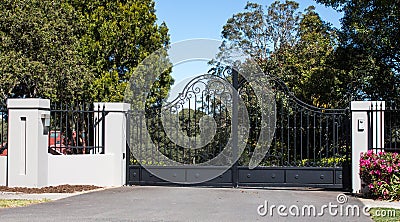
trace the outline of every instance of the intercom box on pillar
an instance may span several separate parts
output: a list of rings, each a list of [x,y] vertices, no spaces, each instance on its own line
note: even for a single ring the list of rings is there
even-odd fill
[[[9,113],[8,148],[9,146],[8,157],[8,187],[40,187],[47,186],[48,178],[48,137],[50,122],[50,100],[44,99],[8,99],[7,102]]]

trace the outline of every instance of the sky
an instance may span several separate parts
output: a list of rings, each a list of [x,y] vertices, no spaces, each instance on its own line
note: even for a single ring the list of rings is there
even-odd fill
[[[247,0],[160,0],[155,0],[156,15],[158,19],[158,23],[165,22],[169,30],[171,44],[186,40],[203,38],[221,40],[221,35],[222,27],[231,16],[244,10]],[[173,87],[177,85],[182,85],[194,76],[205,73],[209,70],[208,61],[196,59],[198,60],[187,61],[174,65],[171,75],[175,79],[175,83]],[[330,22],[334,26],[339,28],[342,15],[331,8],[328,8],[311,0],[298,0],[299,4],[299,8],[301,12],[310,5],[316,6],[316,11],[324,21]],[[273,0],[252,0],[252,2],[267,6],[274,2]]]

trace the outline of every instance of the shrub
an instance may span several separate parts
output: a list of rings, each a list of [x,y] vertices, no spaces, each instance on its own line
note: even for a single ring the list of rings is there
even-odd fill
[[[312,159],[303,159],[301,162],[300,166],[315,166],[328,167],[332,167],[341,166],[346,160],[346,156],[341,156],[343,157],[328,157],[314,160]]]
[[[372,198],[376,199],[391,200],[400,200],[400,155],[397,153],[391,153],[379,152],[378,154],[374,153],[371,150],[366,153],[361,153],[360,166],[360,174],[361,178],[365,183],[368,186],[369,194]]]

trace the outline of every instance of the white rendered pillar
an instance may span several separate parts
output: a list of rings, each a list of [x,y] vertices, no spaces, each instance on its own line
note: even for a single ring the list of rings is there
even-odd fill
[[[360,165],[360,156],[362,152],[368,152],[369,130],[372,130],[372,136],[371,141],[374,148],[382,148],[383,144],[384,126],[383,128],[384,112],[379,112],[382,106],[382,110],[386,109],[385,108],[385,101],[351,101],[352,125],[352,169],[352,193],[362,193],[361,179],[359,174],[360,170],[359,163]],[[372,111],[377,109],[375,108],[378,107],[378,112]],[[374,146],[378,143],[378,147]],[[370,109],[373,107],[373,110]],[[370,128],[372,125],[372,129]]]
[[[44,99],[8,99],[7,103],[9,115],[8,118],[9,123],[8,138],[8,187],[42,187],[47,186],[48,178],[48,133],[50,122],[50,100]]]
[[[130,104],[124,103],[94,103],[94,110],[99,112],[95,114],[95,119],[100,120],[98,123],[98,129],[101,136],[102,132],[103,132],[102,127],[103,125],[101,120],[102,116],[103,106],[106,113],[104,119],[105,123],[105,127],[104,131],[105,135],[104,154],[112,154],[114,157],[113,165],[111,166],[113,174],[113,182],[112,182],[114,186],[120,186],[126,184],[126,158],[130,158],[126,156],[126,146],[127,140],[126,136],[127,130],[127,121],[125,112],[127,112],[130,108]],[[100,145],[102,141],[100,136],[99,141]]]

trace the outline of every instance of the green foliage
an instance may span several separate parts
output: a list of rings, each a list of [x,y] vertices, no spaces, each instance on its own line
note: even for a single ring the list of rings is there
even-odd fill
[[[180,126],[183,132],[189,137],[194,137],[200,135],[200,129],[199,124],[198,124],[200,120],[205,114],[204,112],[187,108],[184,108],[178,113]]]
[[[22,207],[34,204],[49,202],[51,200],[47,199],[32,200],[18,199],[0,199],[0,208],[7,208],[18,207]]]
[[[291,88],[296,94],[307,102],[316,106],[325,108],[340,107],[346,105],[347,101],[345,88],[343,82],[345,82],[345,74],[342,70],[335,68],[330,65],[335,60],[334,53],[338,42],[337,35],[337,31],[321,19],[318,14],[314,11],[314,7],[310,6],[302,16],[298,31],[299,40],[296,45],[286,58],[288,68],[290,72],[297,73],[298,78],[289,79]]]
[[[104,1],[88,1],[73,1],[74,7],[81,11],[84,17],[83,23],[85,23],[88,29],[81,37],[82,47],[82,51],[85,57],[88,58],[90,69],[95,71],[96,80],[91,87],[91,95],[95,101],[111,102],[122,101],[125,88],[136,66],[145,58],[158,49],[167,45],[169,41],[168,29],[164,23],[157,25],[153,0]],[[153,96],[165,97],[172,82],[168,71],[161,76],[160,80],[155,83],[159,93]]]
[[[332,65],[343,68],[349,75],[349,90],[355,99],[392,100],[399,102],[399,88],[400,56],[399,52],[400,46],[398,39],[400,35],[400,6],[399,1],[388,1],[384,0],[372,1],[359,1],[353,0],[349,1],[337,0],[318,0],[318,2],[331,6],[343,12],[342,27],[340,34],[340,46],[337,51],[337,63]]]
[[[375,222],[396,222],[400,221],[400,209],[388,208],[371,208],[369,212],[372,217],[372,220]]]
[[[0,92],[1,100],[10,97],[36,97],[49,98],[55,101],[71,101],[83,99],[93,74],[87,66],[86,59],[82,57],[78,49],[80,47],[79,36],[84,30],[84,26],[81,22],[82,15],[64,1],[36,0],[5,0],[0,3],[0,71],[1,75]]]
[[[303,159],[301,162],[300,166],[318,166],[331,167],[342,166],[340,165],[346,161],[346,158],[344,157],[330,157],[328,158],[320,158],[315,160],[311,159]]]
[[[296,40],[296,30],[299,20],[299,15],[296,11],[298,8],[298,3],[291,1],[287,1],[283,3],[276,1],[269,6],[266,12],[261,5],[248,2],[245,8],[245,12],[236,14],[231,17],[224,26],[222,32],[222,36],[225,44],[221,45],[221,52],[218,59],[224,59],[224,51],[225,51],[238,47],[251,56],[256,59],[260,66],[265,69],[272,53],[282,49],[282,50],[292,46]]]
[[[379,1],[364,1],[317,0],[344,12],[341,30],[337,30],[321,19],[312,6],[307,8],[301,16],[298,12],[298,3],[291,1],[276,1],[265,9],[260,4],[248,3],[243,12],[233,15],[223,28],[222,35],[224,39],[218,59],[224,61],[228,57],[224,53],[235,47],[240,48],[254,58],[263,70],[282,79],[297,96],[306,103],[325,108],[335,108],[347,106],[349,100],[399,100],[400,68],[400,59],[399,54],[400,44],[398,40],[400,24],[400,15],[399,4],[394,4],[383,0]]]
[[[337,31],[328,23],[324,22],[314,10],[314,7],[310,7],[302,14],[298,12],[298,3],[291,1],[280,2],[276,1],[271,4],[265,12],[262,6],[254,3],[248,3],[245,8],[245,12],[236,14],[228,20],[222,31],[224,41],[217,59],[225,62],[225,53],[233,48],[238,47],[242,49],[252,57],[264,71],[281,78],[298,97],[307,103],[326,108],[342,106],[348,102],[346,97],[345,82],[346,78],[343,70],[335,68],[330,65],[335,59],[334,53],[338,43]]]
[[[122,101],[123,96],[127,83],[136,67],[142,60],[156,50],[167,45],[169,41],[168,29],[165,24],[157,25],[153,0],[104,1],[74,0],[59,1],[43,0],[5,0],[0,2],[0,71],[1,75],[0,88],[0,98],[19,97],[35,97],[48,98],[54,101],[70,102],[83,101]],[[172,81],[168,71],[163,74],[156,83],[158,87],[153,96],[160,98],[165,98]]]

